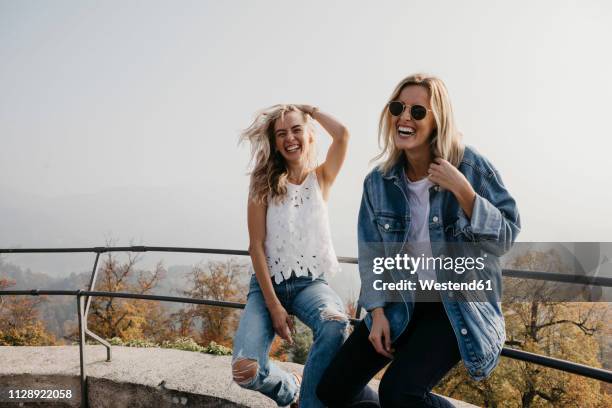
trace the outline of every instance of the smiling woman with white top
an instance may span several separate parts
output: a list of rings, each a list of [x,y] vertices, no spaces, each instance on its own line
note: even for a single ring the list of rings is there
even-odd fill
[[[256,390],[271,398],[280,406],[299,403],[302,408],[323,407],[314,392],[323,372],[345,339],[348,320],[339,296],[328,286],[326,279],[332,276],[339,268],[330,235],[327,204],[330,189],[345,159],[349,136],[347,129],[334,118],[312,106],[304,105],[276,105],[258,114],[251,126],[243,132],[242,139],[251,142],[253,166],[248,203],[249,250],[254,273],[251,279],[247,301],[234,342],[232,367],[234,381],[244,388]],[[275,333],[290,343],[293,325],[291,313],[312,329],[314,341],[305,365],[302,379],[285,371],[269,360],[268,354]],[[312,120],[316,120],[333,138],[324,163],[314,166],[315,151],[314,130]]]

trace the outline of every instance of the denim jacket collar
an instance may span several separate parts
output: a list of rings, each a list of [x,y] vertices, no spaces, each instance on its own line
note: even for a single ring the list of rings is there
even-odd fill
[[[388,172],[383,174],[383,178],[389,180],[393,180],[397,181],[401,180],[402,174],[404,171],[406,160],[404,155],[402,155],[400,159],[397,162]]]

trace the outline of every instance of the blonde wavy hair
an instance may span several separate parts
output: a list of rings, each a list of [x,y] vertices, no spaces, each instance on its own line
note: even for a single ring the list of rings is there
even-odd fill
[[[281,153],[276,150],[274,127],[277,120],[283,119],[288,112],[299,112],[304,119],[305,133],[314,139],[315,131],[310,115],[291,104],[279,104],[259,111],[250,126],[240,133],[240,142],[249,141],[251,146],[250,171],[251,180],[249,190],[249,198],[257,203],[266,204],[269,200],[280,201],[285,197],[287,191],[288,175],[287,163]],[[316,151],[314,142],[309,145],[306,167],[311,170],[315,165],[316,159]]]
[[[430,138],[430,147],[434,157],[440,157],[448,161],[456,167],[458,167],[463,157],[464,147],[461,141],[462,134],[456,129],[452,107],[446,86],[441,79],[431,75],[421,73],[408,76],[400,81],[393,91],[388,102],[397,100],[403,89],[408,86],[415,85],[424,87],[428,92],[431,109],[434,116],[436,127]],[[380,170],[385,174],[402,159],[403,151],[396,147],[394,141],[395,130],[392,126],[392,117],[386,104],[381,113],[379,121],[378,140],[382,149],[381,153],[374,157],[371,161],[377,161]]]

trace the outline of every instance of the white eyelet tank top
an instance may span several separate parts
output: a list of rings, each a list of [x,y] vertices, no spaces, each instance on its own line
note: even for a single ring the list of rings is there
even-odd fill
[[[340,268],[332,243],[329,223],[327,205],[323,198],[317,179],[315,171],[311,171],[301,185],[287,183],[287,193],[281,202],[277,203],[272,200],[268,202],[266,226],[265,250],[269,272],[271,276],[277,284],[289,278],[293,274],[298,277],[311,275],[313,279],[323,275],[331,278]]]

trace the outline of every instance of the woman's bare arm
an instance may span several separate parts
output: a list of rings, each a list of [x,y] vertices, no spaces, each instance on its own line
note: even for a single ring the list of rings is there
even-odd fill
[[[329,114],[321,111],[314,107],[309,105],[297,105],[302,110],[310,114],[329,134],[332,138],[332,142],[328,150],[325,161],[317,168],[317,174],[323,193],[324,198],[327,199],[329,190],[340,170],[344,162],[348,147],[348,143],[350,136],[348,129],[340,122],[335,118]]]
[[[247,215],[250,244],[248,249],[259,285],[262,291],[266,304],[272,318],[274,328],[277,334],[287,341],[292,342],[291,333],[293,328],[291,319],[277,297],[273,287],[266,260],[264,244],[266,235],[266,218],[267,208],[265,204],[256,202],[249,198]]]

